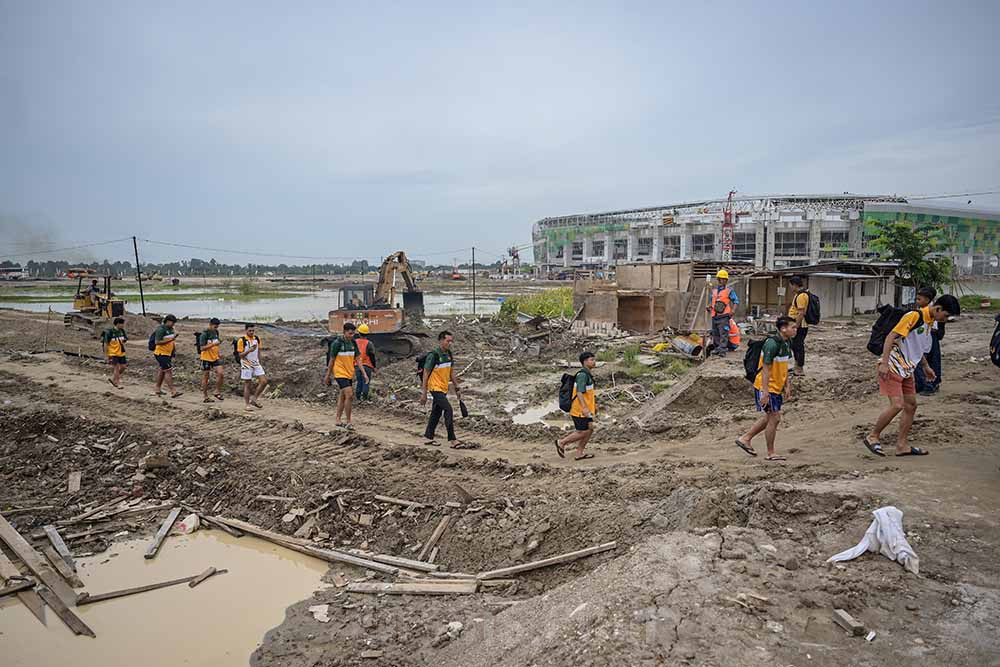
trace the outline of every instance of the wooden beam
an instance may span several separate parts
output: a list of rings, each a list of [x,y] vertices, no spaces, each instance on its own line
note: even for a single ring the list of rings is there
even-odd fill
[[[69,550],[55,526],[48,524],[43,529],[52,546],[59,555],[74,572],[78,569]]]
[[[617,547],[617,542],[610,542],[604,544],[536,561],[480,573],[476,575],[478,579],[492,579],[505,578],[509,575],[569,562],[595,554],[611,550]]]
[[[396,582],[390,583],[368,582],[347,584],[347,592],[404,595],[448,595],[477,593],[478,582],[474,580],[460,580],[452,581],[442,580],[431,582]]]
[[[103,511],[112,507],[129,498],[127,494],[118,497],[107,503],[100,505],[77,516],[66,520],[56,521],[57,525],[64,526],[69,525],[83,521]]]
[[[373,561],[421,572],[431,572],[439,570],[440,566],[420,561],[383,554],[379,554],[359,549],[351,549],[346,552],[353,554],[369,559]]]
[[[0,588],[0,598],[33,588],[35,584],[34,580],[29,580],[16,583]]]
[[[442,518],[430,537],[421,550],[418,556],[418,560],[422,561],[426,561],[431,551],[435,546],[447,527],[451,518],[449,514]]]
[[[865,634],[865,626],[852,617],[849,613],[842,609],[834,609],[832,613],[832,619],[841,627],[846,631],[854,636],[860,636]]]
[[[192,580],[188,584],[190,588],[194,588],[203,582],[217,573],[217,569],[214,567],[209,567],[209,568]]]
[[[222,530],[233,537],[239,538],[244,536],[243,532],[224,523],[219,522],[208,516],[199,514],[200,519],[212,526]]]
[[[60,597],[51,590],[43,586],[40,586],[36,588],[41,597],[53,610],[74,634],[92,637],[96,637],[96,635],[64,602]]]
[[[43,551],[48,560],[56,570],[72,588],[83,588],[84,584],[52,546],[46,546]]]
[[[297,499],[294,497],[281,496],[265,495],[259,495],[254,498],[257,500],[271,502],[293,502]]]
[[[8,516],[14,516],[14,515],[44,510],[56,509],[56,506],[52,505],[46,505],[44,506],[39,506],[19,508],[6,510],[2,510],[2,514]]]
[[[41,556],[16,530],[6,519],[0,516],[0,538],[21,560],[25,565],[39,580],[45,584],[67,605],[73,604],[77,596],[61,577],[43,560]]]
[[[18,598],[44,626],[46,623],[43,601],[35,590],[27,590],[16,594]],[[15,582],[23,578],[20,572],[1,550],[0,552],[0,581]]]
[[[132,595],[190,582],[201,577],[204,573],[198,575],[194,575],[177,579],[126,589],[99,594],[91,595],[84,593],[80,595],[77,604],[81,606],[93,603]],[[227,569],[216,570],[215,574],[223,574],[227,572]]]
[[[80,491],[82,479],[82,471],[74,471],[69,473],[68,480],[68,493],[73,494],[77,493]]]
[[[415,509],[422,509],[426,507],[426,505],[418,502],[401,499],[387,496],[375,495],[374,499],[378,501]]]
[[[155,536],[153,542],[148,546],[143,558],[150,559],[154,558],[181,511],[181,507],[174,507],[171,511],[163,523]]]

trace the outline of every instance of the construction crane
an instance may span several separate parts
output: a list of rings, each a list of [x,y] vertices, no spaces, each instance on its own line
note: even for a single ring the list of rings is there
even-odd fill
[[[731,189],[723,209],[722,238],[722,261],[732,261],[734,242],[733,200],[733,197],[736,191]]]
[[[405,253],[400,251],[388,256],[379,268],[377,284],[357,284],[340,288],[340,307],[328,312],[328,329],[333,335],[342,333],[344,324],[350,322],[356,325],[367,324],[369,328],[369,336],[378,350],[400,357],[410,356],[416,348],[420,338],[427,334],[404,331],[408,318],[421,318],[424,312],[423,303],[423,294],[417,287],[416,280]],[[403,308],[396,307],[397,286],[402,282]]]

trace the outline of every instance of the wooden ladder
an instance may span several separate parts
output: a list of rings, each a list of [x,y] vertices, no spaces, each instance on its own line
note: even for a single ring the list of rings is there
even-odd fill
[[[692,332],[700,310],[705,302],[706,295],[708,287],[708,283],[704,282],[698,298],[690,300],[685,311],[683,322],[684,330]]]

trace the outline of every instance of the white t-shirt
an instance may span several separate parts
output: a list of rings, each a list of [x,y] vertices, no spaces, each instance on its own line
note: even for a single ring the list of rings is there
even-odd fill
[[[933,343],[931,333],[933,321],[928,321],[929,313],[928,309],[920,309],[916,326],[906,333],[913,318],[913,314],[907,314],[893,330],[899,335],[889,357],[889,369],[904,379],[911,376],[924,355],[930,352]]]

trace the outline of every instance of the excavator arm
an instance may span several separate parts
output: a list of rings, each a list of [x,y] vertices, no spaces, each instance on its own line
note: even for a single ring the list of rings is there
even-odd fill
[[[405,284],[406,292],[417,292],[416,283],[409,263],[404,252],[398,251],[388,256],[383,262],[380,268],[378,279],[373,298],[375,304],[392,304],[394,300],[394,292],[395,278],[398,274]]]

